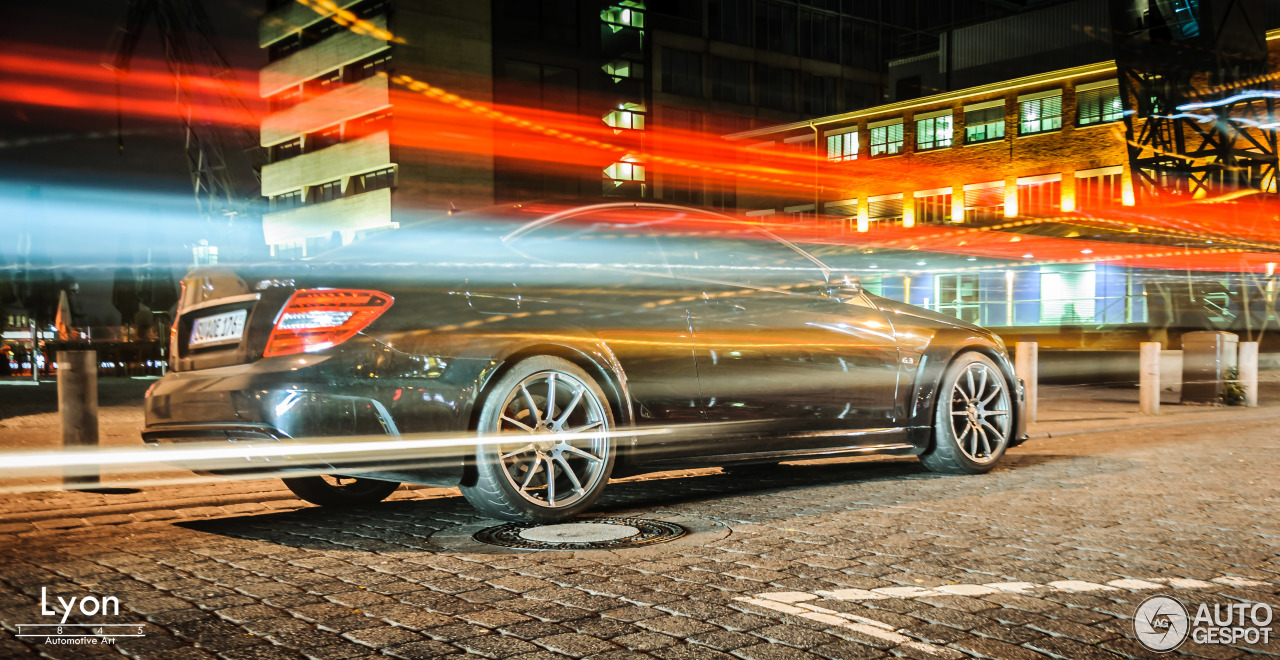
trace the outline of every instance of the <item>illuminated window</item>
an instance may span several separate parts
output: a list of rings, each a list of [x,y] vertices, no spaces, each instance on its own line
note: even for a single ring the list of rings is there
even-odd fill
[[[859,144],[859,134],[856,129],[845,133],[827,136],[827,160],[836,162],[856,160],[858,156]]]
[[[1113,166],[1099,169],[1077,171],[1075,185],[1075,207],[1080,210],[1094,210],[1122,205],[1122,166]]]
[[[935,280],[936,311],[954,316],[967,322],[980,323],[980,309],[979,276],[975,274],[939,274]]]
[[[1004,218],[1005,194],[1005,189],[1003,181],[964,185],[964,199],[963,218],[966,223],[985,222],[1000,220]]]
[[[643,64],[626,60],[620,59],[609,62],[602,67],[606,74],[612,77],[615,82],[619,82],[625,78],[644,78],[644,68]]]
[[[1002,139],[1005,134],[1004,100],[965,107],[965,144],[971,144],[980,143]]]
[[[601,22],[614,26],[625,27],[644,28],[644,4],[640,2],[624,2],[619,5],[608,7],[601,11]]]
[[[1038,177],[1020,178],[1017,182],[1018,210],[1020,214],[1035,214],[1054,213],[1061,210],[1061,178],[1059,174]]]
[[[949,111],[944,115],[916,120],[917,135],[916,148],[920,151],[942,148],[951,146],[953,133],[952,117]]]
[[[613,110],[602,117],[605,124],[616,129],[639,130],[645,130],[645,106],[633,103],[623,103],[619,109]]]
[[[627,161],[621,161],[608,166],[604,171],[606,177],[615,181],[620,182],[632,181],[641,182],[645,181],[645,166]]]
[[[1045,94],[1036,94],[1019,98],[1019,135],[1028,135],[1059,130],[1062,125],[1062,103],[1061,90],[1056,90]]]
[[[948,192],[942,192],[932,191],[932,194],[924,193],[917,193],[915,200],[915,219],[916,223],[940,225],[949,223],[952,218],[952,194]]]
[[[885,229],[902,222],[904,214],[904,204],[903,193],[892,194],[872,197],[868,199],[868,222],[869,229]]]
[[[898,155],[903,152],[903,129],[902,120],[898,119],[889,124],[877,126],[873,125],[870,130],[870,157]]]
[[[1095,268],[1093,264],[1084,265],[1064,265],[1041,268],[1041,323],[1067,325],[1091,324],[1095,322],[1096,290]]]
[[[1090,88],[1078,87],[1077,92],[1078,124],[1082,126],[1086,125],[1117,121],[1123,118],[1123,108],[1119,92],[1118,82],[1110,81],[1103,86]]]

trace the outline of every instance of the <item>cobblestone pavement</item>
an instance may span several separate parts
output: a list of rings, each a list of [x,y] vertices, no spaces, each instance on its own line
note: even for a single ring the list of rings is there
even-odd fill
[[[932,475],[912,459],[833,461],[784,466],[748,476],[701,470],[612,484],[593,515],[695,518],[727,531],[719,540],[614,552],[459,552],[440,545],[451,529],[484,523],[452,490],[403,490],[379,506],[333,511],[264,496],[259,504],[243,483],[229,499],[150,496],[128,505],[84,504],[59,516],[35,515],[19,496],[5,498],[0,544],[0,656],[96,657],[120,653],[141,658],[293,658],[430,657],[467,654],[496,658],[868,658],[894,655],[920,658],[1149,657],[1132,632],[1134,609],[1151,594],[1171,594],[1188,606],[1258,602],[1280,610],[1280,503],[1275,480],[1280,437],[1271,418],[1040,438],[1012,451],[993,474],[969,477]],[[82,605],[115,596],[122,607],[118,616],[71,614],[65,623],[141,623],[140,629],[117,626],[114,645],[57,645],[38,637],[17,638],[19,624],[58,622],[41,611],[76,597]],[[1175,653],[1214,658],[1280,652],[1275,637],[1267,644],[1205,645],[1188,640]]]

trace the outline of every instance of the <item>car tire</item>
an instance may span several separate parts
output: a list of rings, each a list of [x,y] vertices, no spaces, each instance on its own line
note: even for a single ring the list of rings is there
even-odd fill
[[[366,505],[380,502],[389,496],[399,487],[400,483],[373,479],[329,476],[301,477],[283,478],[285,485],[302,500],[324,507],[336,507]]]
[[[959,354],[948,366],[939,382],[935,408],[933,441],[929,449],[919,456],[926,469],[936,472],[955,474],[982,474],[993,468],[1010,444],[1014,431],[1012,388],[994,361],[982,354],[970,351]]]
[[[475,484],[460,487],[465,498],[484,515],[497,519],[520,522],[551,523],[572,518],[591,506],[606,486],[614,464],[613,439],[607,434],[614,429],[614,420],[608,400],[596,382],[579,367],[558,357],[542,356],[519,361],[491,387],[484,400],[476,428],[481,435],[509,434],[512,440],[478,446],[475,454]]]

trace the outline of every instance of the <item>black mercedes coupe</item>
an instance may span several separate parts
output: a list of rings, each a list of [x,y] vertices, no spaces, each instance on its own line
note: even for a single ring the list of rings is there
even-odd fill
[[[314,258],[287,263],[200,268],[186,276],[171,339],[170,371],[147,393],[144,441],[150,444],[215,440],[243,446],[297,443],[303,456],[315,442],[378,440],[362,461],[331,462],[323,452],[281,469],[262,462],[253,469],[277,470],[298,497],[320,505],[368,504],[386,498],[401,482],[459,487],[469,502],[489,517],[530,522],[563,521],[591,507],[611,477],[694,466],[737,466],[847,455],[916,455],[929,470],[973,475],[991,470],[1008,447],[1024,440],[1023,392],[1000,339],[989,331],[944,315],[866,293],[853,271],[839,272],[796,245],[752,223],[700,209],[648,203],[610,203],[564,209],[535,204],[512,205],[427,221],[384,232]],[[386,450],[422,438],[457,437],[453,451],[424,454]]]

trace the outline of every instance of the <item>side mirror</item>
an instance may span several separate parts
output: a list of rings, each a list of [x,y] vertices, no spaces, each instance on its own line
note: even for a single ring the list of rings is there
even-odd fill
[[[863,290],[860,278],[845,274],[835,279],[828,284],[827,295],[831,297],[842,298],[850,298],[859,296]]]

